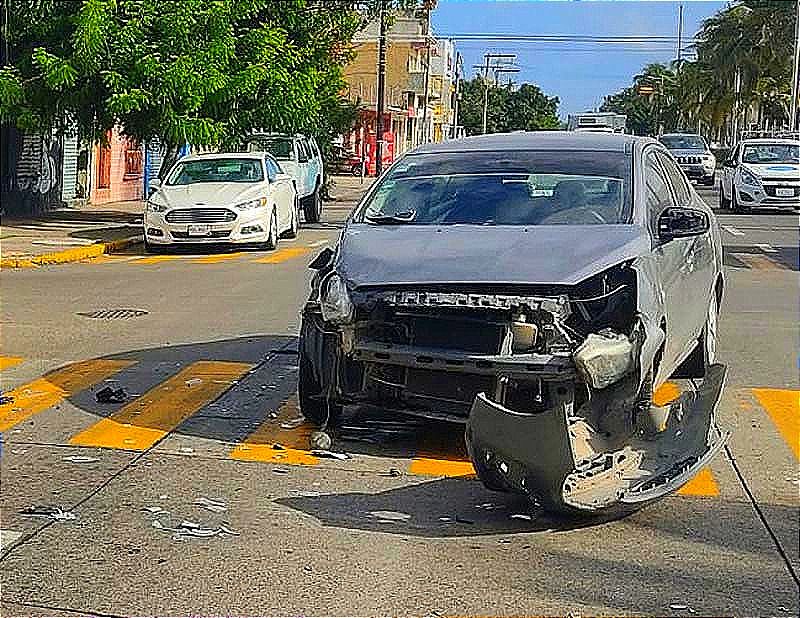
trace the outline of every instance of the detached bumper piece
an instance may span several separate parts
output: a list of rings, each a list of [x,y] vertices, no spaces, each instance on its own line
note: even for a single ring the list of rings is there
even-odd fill
[[[541,503],[547,510],[571,514],[635,509],[676,491],[706,465],[724,445],[728,436],[720,431],[713,419],[727,370],[723,365],[712,365],[699,388],[684,393],[664,410],[636,411],[627,400],[620,400],[620,410],[613,410],[613,398],[595,398],[576,405],[575,386],[568,384],[554,391],[549,410],[537,413],[526,413],[508,409],[492,401],[483,392],[474,400],[467,426],[467,445],[478,475],[488,487],[522,493]],[[630,420],[630,432],[624,431],[622,423],[614,432],[602,415],[621,415],[619,411]],[[652,416],[665,419],[655,431],[647,424]]]

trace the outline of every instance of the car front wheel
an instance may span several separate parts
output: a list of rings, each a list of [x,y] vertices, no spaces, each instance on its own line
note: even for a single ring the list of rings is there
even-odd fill
[[[317,184],[312,194],[304,199],[304,205],[303,205],[305,221],[309,223],[315,223],[319,222],[321,213],[321,208],[319,184]]]
[[[725,196],[724,188],[722,182],[720,182],[719,193],[719,205],[722,210],[730,208],[730,201]]]

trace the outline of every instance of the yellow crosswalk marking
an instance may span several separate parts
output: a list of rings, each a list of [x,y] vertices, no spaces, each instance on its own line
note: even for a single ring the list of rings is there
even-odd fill
[[[21,363],[23,359],[20,357],[4,356],[0,356],[0,371],[8,369],[13,367]]]
[[[719,488],[714,476],[709,468],[702,468],[699,473],[678,491],[678,495],[691,496],[719,496]]]
[[[411,474],[429,476],[437,476],[454,477],[475,475],[475,471],[471,461],[440,459],[424,457],[415,457],[409,466],[408,471]]]
[[[177,255],[152,255],[152,256],[141,258],[135,260],[135,264],[138,265],[157,264],[166,261],[176,260],[181,257]]]
[[[782,436],[794,453],[796,458],[800,460],[800,391],[794,390],[762,388],[751,389],[761,405],[777,427]]]
[[[444,425],[437,425],[419,435],[419,442],[416,455],[412,460],[408,468],[408,472],[415,475],[456,477],[474,475],[475,471],[468,457],[463,437],[463,431],[454,432],[452,426]]]
[[[231,253],[221,254],[216,254],[205,257],[192,260],[192,263],[199,264],[212,264],[217,263],[228,260],[237,259],[241,257],[246,254],[243,252],[235,252]]]
[[[78,362],[56,370],[30,383],[12,390],[4,394],[12,398],[11,402],[0,406],[0,432],[4,432],[34,415],[56,405],[65,399],[103,380],[135,362],[130,360],[98,359]]]
[[[305,247],[292,247],[278,250],[263,258],[253,260],[254,263],[274,264],[279,263],[298,257],[305,255],[311,252],[311,248]]]
[[[300,416],[297,400],[293,397],[286,401],[278,411],[277,418],[267,420],[257,429],[231,451],[230,457],[235,460],[268,462],[292,465],[316,465],[320,460],[308,451],[310,433],[316,428],[310,423],[304,422],[287,430],[280,426]]]
[[[204,405],[217,397],[230,387],[233,382],[251,368],[250,364],[234,362],[210,361],[197,361],[125,406],[112,416],[102,419],[70,440],[70,445],[115,448],[129,450],[145,450],[161,439]]]

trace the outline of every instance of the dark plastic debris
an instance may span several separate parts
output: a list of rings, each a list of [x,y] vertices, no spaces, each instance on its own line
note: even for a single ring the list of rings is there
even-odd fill
[[[49,518],[57,521],[72,520],[76,519],[75,514],[70,511],[66,511],[57,506],[37,505],[21,510],[20,514],[24,516],[41,517]]]
[[[96,393],[96,398],[97,402],[102,404],[117,403],[123,403],[127,398],[127,394],[123,388],[114,389],[110,387],[105,387]]]
[[[0,405],[10,404],[14,402],[14,397],[6,395],[3,395],[0,391]]]

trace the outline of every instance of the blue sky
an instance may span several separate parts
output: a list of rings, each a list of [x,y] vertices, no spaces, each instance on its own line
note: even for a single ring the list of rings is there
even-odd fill
[[[656,35],[677,36],[679,2],[652,0],[628,1],[607,1],[567,0],[561,1],[521,0],[500,2],[481,0],[439,0],[438,6],[432,14],[432,25],[437,36],[468,33],[631,36]],[[560,97],[559,113],[562,117],[598,106],[605,95],[630,85],[633,76],[646,64],[654,62],[667,62],[675,58],[675,45],[667,43],[608,45],[577,43],[568,44],[456,40],[456,47],[464,57],[464,71],[469,78],[477,73],[471,66],[482,63],[484,52],[516,53],[521,71],[513,79],[518,82],[530,82],[539,85],[547,95]],[[728,4],[721,1],[684,1],[684,36],[693,36],[703,20]]]

